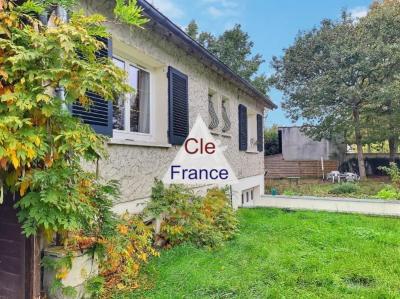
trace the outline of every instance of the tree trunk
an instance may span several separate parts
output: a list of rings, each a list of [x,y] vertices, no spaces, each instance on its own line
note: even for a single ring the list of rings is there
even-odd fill
[[[389,146],[389,158],[391,162],[395,162],[395,160],[397,152],[397,137],[395,136],[390,136],[388,140]]]
[[[353,114],[355,126],[355,138],[357,149],[357,153],[359,170],[359,174],[361,179],[365,179],[366,177],[366,173],[364,159],[362,144],[362,138],[360,126],[360,119],[358,107],[353,109]]]

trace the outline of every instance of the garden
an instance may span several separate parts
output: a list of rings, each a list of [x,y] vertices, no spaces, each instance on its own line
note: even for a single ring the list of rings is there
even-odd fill
[[[266,185],[265,190],[266,194],[271,194],[291,196],[306,196],[329,197],[344,197],[364,199],[373,199],[396,200],[400,200],[400,171],[396,163],[390,163],[390,167],[381,167],[379,168],[389,176],[375,177],[353,182],[349,182],[333,183],[329,180],[313,179],[309,178],[301,179],[295,182],[288,179],[266,179]]]
[[[297,212],[274,209],[260,209],[239,209],[239,231],[234,239],[212,250],[186,243],[169,250],[163,250],[160,257],[152,259],[140,272],[142,286],[134,292],[120,293],[115,298],[297,298],[393,298],[398,297],[400,286],[400,258],[398,253],[400,248],[400,228],[399,219],[319,212]]]

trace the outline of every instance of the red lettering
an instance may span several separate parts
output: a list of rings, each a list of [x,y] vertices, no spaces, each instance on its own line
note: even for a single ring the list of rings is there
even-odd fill
[[[206,144],[205,147],[205,151],[207,154],[211,154],[215,153],[215,148],[216,148],[214,143],[210,142]]]
[[[186,140],[185,145],[185,151],[190,154],[194,154],[198,152],[198,149],[196,149],[193,151],[189,151],[188,143],[191,141],[194,141],[197,145],[198,141],[194,138],[190,138]]]
[[[199,141],[194,138],[190,138],[188,139],[187,139],[184,145],[185,147],[185,151],[190,154],[194,154],[198,153],[203,154],[211,154],[215,153],[216,149],[216,147],[214,143],[210,142],[204,143],[203,137],[202,139],[201,137]],[[189,142],[194,143],[194,147],[189,148]]]

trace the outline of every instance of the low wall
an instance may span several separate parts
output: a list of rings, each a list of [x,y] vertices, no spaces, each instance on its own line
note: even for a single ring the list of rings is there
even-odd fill
[[[264,207],[283,208],[295,210],[311,210],[322,211],[365,214],[372,215],[393,216],[400,217],[400,201],[372,200],[341,198],[326,198],[306,196],[277,196],[263,195],[260,199],[255,201],[253,207]]]

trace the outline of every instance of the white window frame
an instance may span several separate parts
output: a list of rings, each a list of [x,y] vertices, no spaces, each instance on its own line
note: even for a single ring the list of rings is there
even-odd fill
[[[247,127],[248,143],[248,147],[247,152],[254,153],[258,153],[257,148],[257,115],[256,111],[248,108],[247,113]],[[252,138],[253,140],[255,142],[252,142]]]
[[[127,66],[130,65],[149,73],[149,84],[150,88],[149,92],[150,94],[149,99],[150,103],[149,120],[149,133],[136,132],[132,132],[127,130],[123,130],[113,129],[113,139],[122,140],[153,142],[154,140],[154,105],[154,75],[153,71],[149,68],[129,59],[123,57],[119,55],[114,55],[113,53],[113,58],[123,61],[125,64],[125,71],[127,71]],[[130,128],[130,117],[129,113],[130,111],[129,106],[128,95],[125,95],[124,108],[124,119],[127,120],[127,128]]]

